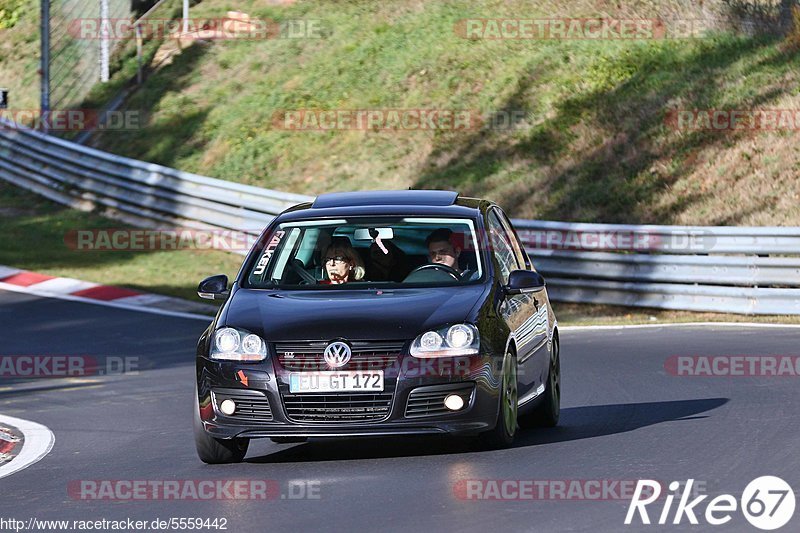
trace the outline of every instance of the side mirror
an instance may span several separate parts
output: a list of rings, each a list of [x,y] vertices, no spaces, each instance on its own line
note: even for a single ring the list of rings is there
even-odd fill
[[[506,294],[513,295],[536,292],[540,291],[545,288],[545,280],[538,272],[526,270],[515,270],[510,273],[508,283],[504,288]]]
[[[201,298],[213,300],[226,300],[231,292],[227,289],[228,283],[228,279],[226,275],[221,274],[209,277],[200,282],[197,291],[199,297]]]

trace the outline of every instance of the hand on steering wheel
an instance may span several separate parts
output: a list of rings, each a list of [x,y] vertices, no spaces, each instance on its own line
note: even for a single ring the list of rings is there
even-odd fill
[[[419,272],[427,270],[436,270],[444,272],[452,276],[455,280],[460,281],[461,279],[461,275],[457,270],[450,266],[438,263],[433,263],[420,266],[414,269],[407,277]]]

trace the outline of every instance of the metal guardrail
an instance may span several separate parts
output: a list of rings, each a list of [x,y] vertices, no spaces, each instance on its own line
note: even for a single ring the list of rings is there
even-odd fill
[[[534,248],[553,248],[594,251],[642,252],[672,254],[754,254],[758,255],[775,254],[795,255],[800,253],[800,227],[748,227],[726,226],[673,226],[613,224],[577,223],[517,219],[512,221],[517,229],[521,239]]]
[[[800,227],[708,227],[590,224],[521,220],[513,221],[537,269],[546,276],[552,300],[561,301],[749,314],[800,314]],[[290,206],[313,198],[205,177],[110,154],[22,128],[0,118],[0,178],[66,205],[86,210],[92,209],[134,225],[152,227],[222,228],[257,235],[274,216]]]
[[[718,285],[705,285],[658,283],[619,282],[585,279],[548,278],[549,291],[555,301],[583,303],[593,303],[666,309],[744,314],[775,315],[800,315],[800,289],[733,287]]]
[[[290,206],[312,199],[305,196],[270,190],[211,178],[118,156],[22,128],[0,118],[0,178],[64,204],[85,210],[99,209],[109,216],[140,226],[151,227],[177,226],[195,228],[222,228],[258,234],[274,216]]]
[[[534,256],[537,269],[561,277],[584,278],[625,282],[651,283],[655,281],[667,283],[716,284],[722,283],[735,287],[800,286],[800,258],[745,256],[734,256],[638,254],[627,254],[596,252],[578,252],[558,250],[529,249],[529,253]]]
[[[800,314],[800,227],[704,227],[569,223],[544,221],[514,220],[514,224],[538,270],[547,278],[552,298],[559,301],[747,314]]]

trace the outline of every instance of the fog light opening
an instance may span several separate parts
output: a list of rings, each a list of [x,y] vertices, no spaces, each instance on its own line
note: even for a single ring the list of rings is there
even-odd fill
[[[222,401],[220,405],[220,411],[224,414],[229,416],[234,414],[236,409],[236,405],[234,401],[230,399],[225,399],[227,400]]]
[[[444,404],[446,408],[452,411],[457,411],[463,408],[465,403],[462,397],[456,394],[452,394],[447,396],[444,400]]]

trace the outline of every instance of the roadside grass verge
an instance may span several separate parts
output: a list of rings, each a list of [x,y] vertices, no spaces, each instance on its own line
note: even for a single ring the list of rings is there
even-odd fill
[[[9,89],[9,107],[25,110],[34,110],[39,108],[39,27],[38,22],[39,2],[32,0],[13,0],[0,3],[0,45],[0,87]]]
[[[298,2],[286,7],[244,0],[235,7],[259,19],[316,21],[323,30],[322,38],[229,40],[194,45],[154,74],[127,102],[128,109],[144,110],[152,120],[140,131],[102,133],[98,144],[109,151],[228,180],[312,195],[330,191],[384,188],[449,188],[498,201],[515,217],[584,221],[676,224],[767,225],[800,224],[798,129],[763,132],[680,130],[666,123],[669,109],[800,109],[800,53],[791,39],[773,31],[743,32],[756,10],[746,8],[756,0],[737,2],[712,1],[705,3],[631,1],[622,8],[595,2],[398,1],[387,5],[358,2]],[[463,18],[534,18],[610,16],[699,18],[713,7],[735,24],[689,39],[580,41],[464,39],[453,28]],[[372,109],[428,109],[473,110],[490,117],[521,111],[525,118],[517,128],[503,128],[490,124],[467,131],[418,131],[386,130],[288,131],[274,126],[275,114],[296,109],[337,110]],[[207,0],[193,7],[193,17],[223,18],[230,5],[222,0]]]

